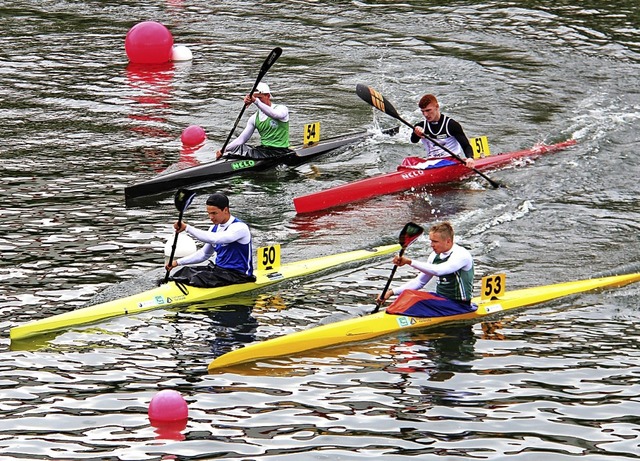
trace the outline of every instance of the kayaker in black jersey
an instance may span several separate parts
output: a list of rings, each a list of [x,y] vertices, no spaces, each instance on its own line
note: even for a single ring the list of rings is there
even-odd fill
[[[214,193],[207,198],[206,205],[207,213],[213,225],[206,232],[187,224],[183,221],[176,221],[173,226],[177,233],[185,231],[191,236],[204,243],[203,247],[194,254],[172,261],[171,265],[167,264],[166,269],[170,270],[179,266],[184,266],[171,275],[170,280],[192,286],[201,287],[215,287],[256,281],[253,272],[253,253],[251,232],[247,224],[230,214],[228,197],[221,193]],[[207,265],[186,266],[206,261],[214,257]]]
[[[418,105],[425,119],[415,125],[411,137],[411,142],[414,143],[421,141],[426,151],[426,155],[428,159],[451,158],[450,154],[426,138],[434,139],[439,143],[450,150],[460,158],[465,158],[466,167],[473,168],[475,164],[472,147],[460,124],[455,120],[441,113],[439,104],[436,97],[432,94],[425,94],[420,99]]]
[[[416,261],[403,256],[396,255],[393,260],[394,264],[398,266],[408,265],[420,271],[420,275],[397,288],[389,289],[378,298],[378,302],[385,301],[394,295],[399,295],[407,290],[418,290],[424,287],[433,277],[437,277],[436,291],[427,293],[429,296],[421,296],[419,301],[410,301],[406,303],[396,302],[386,309],[386,313],[423,317],[447,316],[475,311],[476,307],[471,301],[473,293],[474,261],[469,251],[454,242],[454,231],[452,225],[448,222],[442,222],[432,226],[429,231],[429,237],[433,251],[429,256],[426,262]]]
[[[223,155],[237,157],[258,159],[275,157],[295,153],[290,147],[289,132],[289,111],[286,105],[280,104],[272,104],[270,87],[261,81],[252,95],[246,95],[244,99],[244,105],[255,104],[258,110],[254,115],[250,117],[245,128],[241,134],[222,151],[218,150],[216,154],[217,160]],[[261,145],[255,147],[247,144],[256,129],[257,129],[261,139]]]

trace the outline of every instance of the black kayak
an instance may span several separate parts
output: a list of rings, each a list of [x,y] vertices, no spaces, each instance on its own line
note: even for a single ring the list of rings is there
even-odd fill
[[[223,158],[217,161],[209,162],[169,173],[163,173],[148,180],[125,187],[125,196],[127,200],[145,196],[163,193],[187,186],[216,180],[252,171],[264,171],[282,164],[290,166],[296,166],[309,161],[320,155],[363,140],[374,135],[373,133],[361,132],[328,139],[319,143],[295,149],[293,154],[272,158],[251,159],[247,158]],[[393,135],[398,133],[399,127],[382,130],[382,134]]]

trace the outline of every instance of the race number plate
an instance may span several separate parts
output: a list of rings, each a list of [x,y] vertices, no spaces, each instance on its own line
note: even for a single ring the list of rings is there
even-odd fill
[[[506,288],[506,275],[502,273],[484,277],[483,276],[481,286],[481,300],[495,300],[499,298],[504,295]]]
[[[483,136],[479,137],[475,137],[469,139],[471,145],[474,153],[474,158],[477,159],[482,157],[486,157],[490,155],[490,151],[488,143],[488,139],[487,136]]]
[[[318,143],[320,139],[320,122],[313,122],[315,123],[306,124],[304,128],[303,145],[306,146]]]
[[[261,247],[257,249],[257,265],[258,270],[267,271],[277,270],[280,266],[280,244],[276,244],[269,246]]]

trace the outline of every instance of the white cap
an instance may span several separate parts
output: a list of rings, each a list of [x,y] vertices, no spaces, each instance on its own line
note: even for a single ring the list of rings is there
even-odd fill
[[[269,86],[265,83],[262,82],[258,84],[256,88],[256,93],[267,94],[271,94]]]

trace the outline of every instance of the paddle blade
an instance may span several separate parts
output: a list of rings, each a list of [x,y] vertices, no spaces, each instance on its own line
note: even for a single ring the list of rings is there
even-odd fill
[[[196,193],[192,191],[187,189],[181,188],[176,193],[174,197],[174,201],[176,209],[181,213],[182,213],[188,208],[195,197]]]
[[[408,222],[404,227],[401,232],[399,238],[399,243],[404,250],[406,248],[423,234],[424,230],[421,226],[412,222]]]
[[[261,68],[261,74],[265,74],[272,66],[282,53],[282,49],[279,47],[275,47],[267,57],[264,62]]]
[[[410,126],[398,113],[394,106],[380,93],[371,87],[363,84],[356,84],[356,94],[363,100],[379,110],[404,123]]]

